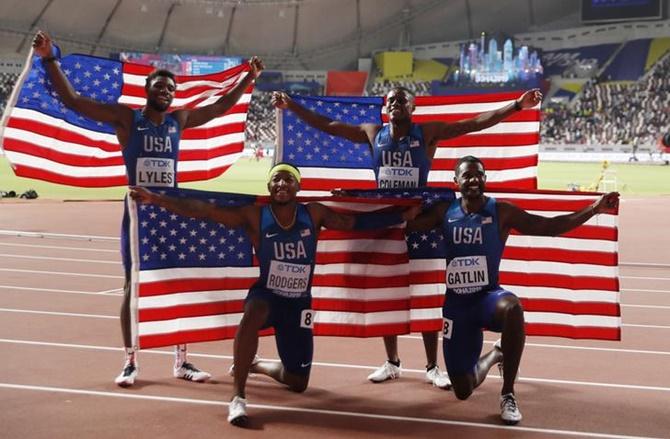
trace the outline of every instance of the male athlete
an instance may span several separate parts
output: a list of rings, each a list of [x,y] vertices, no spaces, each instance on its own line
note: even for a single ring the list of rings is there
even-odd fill
[[[494,364],[502,362],[503,385],[501,392],[501,418],[505,424],[517,424],[522,418],[514,393],[514,385],[525,342],[524,315],[519,299],[512,293],[501,288],[499,284],[499,265],[506,241],[512,228],[526,235],[556,236],[571,230],[586,222],[595,215],[616,207],[619,196],[617,192],[608,193],[588,207],[576,212],[549,218],[532,214],[512,204],[484,195],[486,177],[483,163],[474,156],[465,156],[458,161],[454,178],[462,197],[450,203],[444,202],[437,203],[407,224],[407,231],[430,230],[441,225],[444,234],[447,264],[445,301],[443,307],[444,326],[443,343],[445,363],[457,398],[464,400],[483,382],[489,370]],[[483,340],[482,328],[502,333],[501,345],[497,344],[492,351],[480,357]]]
[[[168,112],[177,88],[174,74],[166,70],[156,70],[147,76],[145,86],[147,96],[145,107],[135,110],[123,104],[104,104],[79,95],[73,88],[59,66],[57,58],[53,56],[53,42],[46,33],[39,31],[33,41],[34,52],[40,57],[55,90],[68,108],[94,120],[111,124],[115,129],[117,138],[121,147],[130,186],[177,187],[177,165],[181,133],[185,129],[201,125],[223,114],[235,105],[246,89],[264,68],[262,62],[254,57],[249,61],[250,71],[230,92],[213,103],[193,110],[179,110]],[[114,379],[117,385],[127,387],[133,385],[138,372],[136,349],[131,341],[130,302],[130,257],[128,242],[122,241],[121,249],[125,275],[124,298],[121,309],[120,317],[125,349],[125,360],[122,372]],[[186,359],[186,345],[175,346],[174,376],[185,380],[203,382],[212,376],[196,367]],[[123,227],[126,231],[129,224],[128,214],[124,212]]]
[[[290,110],[311,126],[332,135],[339,136],[358,143],[367,143],[370,149],[378,188],[413,188],[426,186],[432,160],[435,154],[438,141],[456,137],[470,132],[483,130],[500,122],[512,114],[525,108],[533,108],[541,102],[542,94],[538,89],[529,90],[513,102],[499,109],[483,113],[475,117],[451,123],[437,121],[418,123],[412,123],[412,114],[415,108],[415,96],[405,87],[393,87],[386,96],[386,110],[390,123],[383,125],[372,124],[350,125],[335,121],[307,109],[300,105],[283,92],[273,92],[272,103],[278,108]],[[393,335],[383,337],[388,361],[368,376],[369,380],[376,383],[400,377],[401,371],[401,363],[398,355],[397,336]],[[422,334],[427,361],[426,370],[426,380],[441,388],[448,388],[450,384],[446,376],[440,372],[437,366],[437,354],[438,332],[424,332]]]
[[[245,302],[244,313],[236,334],[234,345],[234,395],[229,407],[228,422],[238,426],[244,426],[248,423],[245,388],[249,372],[264,374],[287,386],[291,391],[302,392],[307,388],[312,364],[314,312],[311,308],[311,286],[316,254],[316,245],[321,227],[343,230],[378,229],[400,223],[415,216],[420,208],[415,206],[402,213],[348,215],[336,212],[319,203],[302,204],[296,201],[296,195],[300,188],[300,174],[297,168],[287,163],[279,163],[270,169],[268,186],[270,205],[223,208],[201,201],[159,195],[142,188],[133,188],[130,195],[138,201],[155,204],[181,215],[212,220],[230,227],[243,227],[251,240],[259,260],[260,278],[250,289]],[[255,359],[258,345],[258,330],[273,326],[281,363]]]

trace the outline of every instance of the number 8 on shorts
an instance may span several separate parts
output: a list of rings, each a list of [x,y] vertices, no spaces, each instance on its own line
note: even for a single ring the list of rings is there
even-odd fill
[[[311,309],[306,309],[302,311],[300,321],[300,327],[302,328],[313,329],[314,324],[315,312]]]

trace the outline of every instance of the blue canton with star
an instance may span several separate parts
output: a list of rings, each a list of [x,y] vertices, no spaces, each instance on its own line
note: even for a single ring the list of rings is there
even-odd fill
[[[354,143],[340,137],[330,135],[308,125],[290,111],[284,110],[282,119],[283,153],[282,160],[290,162],[298,166],[352,168],[368,169],[372,168],[372,158],[367,143]],[[357,125],[365,123],[382,124],[381,111],[384,99],[380,97],[328,97],[324,96],[314,97],[292,96],[295,101],[306,108],[331,119],[352,125]]]
[[[253,259],[252,243],[242,228],[229,228],[215,222],[181,216],[173,213],[164,208],[152,205],[140,204],[138,208],[138,229],[140,270],[186,267],[198,267],[251,266]],[[195,198],[212,203],[222,207],[234,207],[252,204],[257,200],[254,196],[174,189],[159,192],[173,196]]]
[[[123,68],[121,62],[107,59],[83,55],[68,55],[60,60],[62,70],[78,94],[105,104],[116,104],[121,96],[123,85]],[[111,125],[95,121],[65,107],[51,83],[40,58],[35,57],[18,96],[16,107],[30,109],[43,113],[52,117],[65,120],[74,125],[91,130],[110,134],[114,134],[114,129]]]

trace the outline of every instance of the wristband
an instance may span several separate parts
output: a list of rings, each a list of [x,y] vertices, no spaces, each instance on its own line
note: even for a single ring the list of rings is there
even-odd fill
[[[522,108],[519,102],[517,101],[519,100],[515,100],[514,105],[514,109],[517,111],[521,111],[522,109]]]
[[[354,229],[359,230],[370,230],[381,229],[404,222],[404,220],[401,213],[397,212],[391,213],[372,213],[360,214],[355,216]]]

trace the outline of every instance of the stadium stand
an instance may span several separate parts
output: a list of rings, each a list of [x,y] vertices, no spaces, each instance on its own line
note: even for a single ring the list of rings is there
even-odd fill
[[[670,54],[660,61],[642,80],[632,83],[610,82],[594,79],[587,82],[579,95],[572,104],[549,104],[545,109],[543,122],[541,126],[543,142],[559,144],[612,144],[655,145],[659,136],[670,129]]]
[[[19,75],[18,73],[14,73],[0,72],[0,115],[4,112],[5,107],[13,88],[13,86],[17,79]]]

